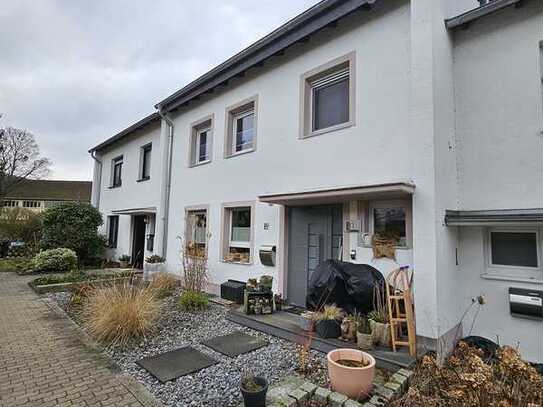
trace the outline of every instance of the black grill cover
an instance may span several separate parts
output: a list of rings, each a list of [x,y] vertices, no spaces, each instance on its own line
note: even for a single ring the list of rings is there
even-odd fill
[[[306,302],[307,309],[315,310],[324,304],[335,304],[346,312],[351,314],[355,311],[366,314],[374,309],[374,286],[379,285],[383,290],[385,282],[383,275],[374,267],[364,264],[357,264],[333,260],[326,260],[317,267],[310,280]]]

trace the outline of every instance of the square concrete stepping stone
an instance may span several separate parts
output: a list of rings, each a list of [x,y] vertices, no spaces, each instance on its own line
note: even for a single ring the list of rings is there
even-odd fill
[[[247,353],[268,345],[268,342],[258,338],[238,331],[234,333],[213,338],[209,340],[202,342],[202,344],[220,353],[230,357],[235,357],[241,354]]]
[[[160,354],[155,356],[149,357],[136,361],[137,364],[149,372],[153,376],[163,383],[208,367],[217,363],[217,361],[197,350],[191,347],[186,347]]]

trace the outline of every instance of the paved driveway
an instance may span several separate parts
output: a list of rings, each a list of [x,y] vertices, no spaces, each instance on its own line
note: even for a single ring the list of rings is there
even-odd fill
[[[0,406],[37,406],[41,407],[58,406],[153,406],[158,404],[141,385],[132,379],[117,372],[104,356],[84,343],[85,338],[80,331],[58,308],[36,294],[26,284],[31,278],[18,276],[13,273],[0,273]]]

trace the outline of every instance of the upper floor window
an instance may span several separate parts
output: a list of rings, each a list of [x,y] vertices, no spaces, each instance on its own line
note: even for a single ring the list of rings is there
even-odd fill
[[[211,161],[212,131],[213,119],[211,115],[205,118],[196,122],[191,125],[190,152],[190,165],[194,166],[207,163]]]
[[[26,208],[40,208],[41,206],[41,201],[36,201],[27,200],[23,201],[23,207]]]
[[[118,214],[114,216],[108,216],[108,236],[107,234],[108,242],[108,247],[112,248],[116,248],[117,246],[118,238],[119,218]]]
[[[112,170],[111,187],[120,187],[122,184],[122,172],[123,160],[123,156],[120,156],[112,160]]]
[[[150,179],[151,161],[152,146],[153,145],[149,144],[141,148],[141,167],[140,180],[146,180]]]
[[[248,100],[240,103],[227,109],[227,129],[226,152],[227,157],[246,152],[254,151],[256,147],[256,137],[257,129],[256,125],[257,105],[257,99],[256,96]]]
[[[302,137],[307,137],[346,127],[354,124],[354,52],[302,75]]]

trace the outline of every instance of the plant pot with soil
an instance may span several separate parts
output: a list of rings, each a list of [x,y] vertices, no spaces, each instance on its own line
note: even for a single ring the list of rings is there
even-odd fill
[[[125,255],[120,256],[119,259],[120,268],[125,269],[129,268],[130,266],[131,257],[130,256],[125,254]]]
[[[145,258],[143,271],[143,275],[145,280],[149,280],[153,274],[159,273],[166,272],[165,267],[165,259],[160,256],[156,255],[152,255]]]
[[[345,395],[352,399],[359,400],[367,397],[372,389],[375,372],[375,359],[370,355],[359,350],[351,349],[340,349],[342,348],[331,351],[327,355],[327,364],[332,390]]]
[[[369,313],[368,316],[372,332],[374,344],[379,346],[390,347],[391,343],[391,331],[389,321],[388,309],[386,301],[385,294],[383,287],[377,284],[374,288],[374,310]]]
[[[244,405],[247,407],[266,407],[266,396],[268,388],[268,383],[266,379],[258,376],[254,376],[251,374],[244,373],[241,378],[240,387],[241,392],[244,400]]]
[[[357,345],[360,349],[365,350],[369,350],[373,349],[373,337],[372,332],[369,321],[365,318],[361,318],[358,323],[357,330]]]
[[[343,314],[341,309],[334,305],[328,305],[323,307],[323,311],[315,313],[314,317],[315,321],[315,331],[317,335],[321,338],[336,338],[340,337],[342,333],[340,321],[341,321]]]

